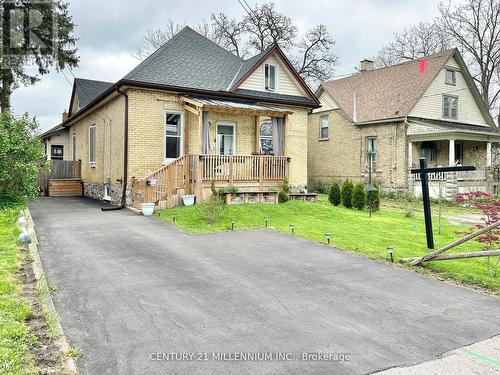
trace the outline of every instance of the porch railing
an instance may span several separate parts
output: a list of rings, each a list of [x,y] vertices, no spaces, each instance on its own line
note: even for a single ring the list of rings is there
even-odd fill
[[[256,156],[252,155],[245,156],[235,155],[201,155],[200,160],[202,171],[201,175],[204,182],[212,180],[219,181],[227,181],[230,183],[236,181],[273,181],[282,180],[287,176],[288,164],[288,158],[283,156],[268,156],[260,155]]]
[[[456,172],[456,176],[458,181],[482,181],[486,180],[486,169],[478,169],[474,171],[462,171]],[[446,181],[448,176],[448,172],[432,172],[428,174],[428,181]],[[420,175],[416,174],[412,174],[412,178],[416,181],[420,181],[421,179]]]
[[[242,183],[251,182],[262,188],[264,182],[273,182],[282,181],[288,174],[288,168],[289,158],[284,156],[244,155],[185,155],[158,169],[142,180],[134,180],[132,184],[132,203],[134,207],[140,208],[140,203],[149,202],[156,203],[161,200],[167,201],[167,206],[174,204],[172,198],[181,188],[187,193],[195,192],[205,182],[213,180],[217,182],[226,182],[230,184],[238,182]]]

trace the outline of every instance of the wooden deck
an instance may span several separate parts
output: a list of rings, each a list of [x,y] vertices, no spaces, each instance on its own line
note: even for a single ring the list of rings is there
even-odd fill
[[[48,181],[48,196],[55,197],[82,196],[82,183],[81,179],[52,179]]]
[[[213,180],[217,188],[226,187],[234,187],[242,191],[260,193],[266,192],[272,189],[277,190],[281,188],[283,181],[288,175],[290,158],[282,156],[252,155],[185,155],[175,160],[171,163],[159,169],[144,179],[132,181],[132,205],[136,208],[140,208],[140,204],[146,202],[153,202],[162,207],[173,207],[181,203],[180,196],[184,194],[195,194],[198,202],[206,201],[211,194],[210,186]]]

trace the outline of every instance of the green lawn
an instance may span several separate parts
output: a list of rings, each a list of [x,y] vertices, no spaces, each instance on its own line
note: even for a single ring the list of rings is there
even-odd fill
[[[10,375],[19,374],[32,374],[36,373],[33,360],[26,345],[35,343],[36,339],[30,332],[26,320],[31,316],[32,312],[29,304],[20,298],[20,285],[16,275],[20,265],[21,255],[16,239],[19,232],[15,225],[21,206],[0,210],[0,374]]]
[[[333,206],[327,202],[326,196],[322,195],[317,203],[308,203],[293,201],[278,205],[230,205],[218,224],[210,225],[204,223],[201,206],[183,207],[162,211],[159,215],[161,219],[172,222],[172,214],[176,212],[176,224],[192,233],[201,233],[230,230],[232,219],[235,219],[235,230],[264,227],[266,216],[269,221],[269,227],[281,232],[290,233],[290,224],[295,224],[295,235],[314,241],[325,243],[325,233],[329,231],[332,235],[331,242],[333,246],[377,259],[387,259],[387,246],[395,246],[395,261],[403,258],[417,256],[427,253],[423,215],[418,211],[412,218],[405,217],[400,205],[390,201],[383,201],[382,210],[369,217],[367,212]],[[488,275],[484,259],[470,259],[427,263],[425,267],[439,272],[443,277],[452,278],[465,283],[486,288],[498,293],[500,289],[500,276],[493,278]],[[436,248],[446,244],[460,237],[452,232],[467,228],[450,225],[446,219],[442,219],[442,234],[438,236],[437,219],[434,219]],[[471,241],[458,247],[456,251],[471,251],[480,249],[481,244]],[[457,208],[446,208],[446,213],[455,212]],[[434,213],[438,211],[434,208]]]

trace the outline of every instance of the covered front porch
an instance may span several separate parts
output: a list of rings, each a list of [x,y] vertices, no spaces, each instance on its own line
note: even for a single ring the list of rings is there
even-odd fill
[[[408,132],[408,170],[418,167],[420,158],[425,157],[429,166],[434,167],[444,166],[471,165],[476,167],[475,171],[448,173],[434,173],[429,175],[430,193],[433,198],[444,197],[452,200],[456,194],[471,191],[484,191],[497,194],[499,192],[500,184],[497,171],[500,160],[496,160],[497,149],[499,149],[500,136],[494,129],[478,126],[458,127],[454,129],[436,126],[428,127],[419,126],[414,128],[411,123]],[[409,189],[417,196],[421,196],[420,177],[409,173]]]
[[[219,189],[243,192],[259,201],[275,201],[275,196],[282,186],[285,179],[289,177],[289,166],[292,159],[287,155],[288,117],[293,112],[281,108],[266,106],[253,103],[243,103],[195,97],[181,97],[183,111],[182,116],[169,116],[167,110],[165,130],[165,159],[162,166],[146,177],[132,182],[132,205],[138,208],[142,202],[153,202],[162,208],[175,206],[181,204],[181,196],[185,194],[194,194],[198,202],[206,201],[212,194],[212,185]]]

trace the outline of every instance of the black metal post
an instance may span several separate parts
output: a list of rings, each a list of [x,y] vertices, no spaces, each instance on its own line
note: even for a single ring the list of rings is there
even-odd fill
[[[428,180],[428,175],[426,171],[427,163],[425,158],[420,158],[420,169],[422,196],[423,201],[424,215],[426,231],[427,247],[430,249],[434,249],[433,233],[432,226],[432,221],[430,201],[429,195]]]

